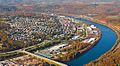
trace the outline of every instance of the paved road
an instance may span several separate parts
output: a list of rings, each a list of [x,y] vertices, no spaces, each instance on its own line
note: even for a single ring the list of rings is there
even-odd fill
[[[26,51],[21,51],[19,52],[25,53],[29,55],[31,55],[37,57],[46,61],[51,62],[60,66],[67,66],[67,65],[53,60],[40,56],[34,54]]]

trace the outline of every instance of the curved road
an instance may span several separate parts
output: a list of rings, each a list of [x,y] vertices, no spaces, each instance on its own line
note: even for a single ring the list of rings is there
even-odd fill
[[[64,62],[69,66],[83,66],[83,65],[88,63],[89,62],[94,60],[98,58],[105,53],[111,49],[114,45],[118,37],[117,37],[116,33],[109,28],[105,26],[92,22],[84,19],[79,18],[75,18],[81,21],[86,22],[90,24],[92,24],[96,26],[102,31],[102,35],[100,41],[95,45],[97,46],[95,46],[88,51],[86,52],[82,55],[77,55],[77,58],[68,62]]]

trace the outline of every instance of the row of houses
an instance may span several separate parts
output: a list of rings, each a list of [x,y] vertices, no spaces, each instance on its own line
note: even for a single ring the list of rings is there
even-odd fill
[[[11,28],[9,28],[8,32],[10,35],[10,37],[16,39],[14,40],[24,39],[29,38],[27,37],[31,38],[34,36],[30,34],[35,33],[42,33],[47,35],[50,34],[62,33],[63,32],[63,28],[65,27],[61,27],[61,23],[57,21],[57,18],[56,17],[52,17],[48,16],[50,17],[46,17],[42,18],[44,17],[39,18],[27,17],[17,17],[17,16],[13,18],[12,19],[13,16],[9,17],[3,17],[5,18],[10,21],[7,21],[8,24],[10,24]]]

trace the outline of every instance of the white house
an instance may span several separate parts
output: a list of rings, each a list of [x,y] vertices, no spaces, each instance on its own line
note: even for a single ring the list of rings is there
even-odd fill
[[[76,36],[72,38],[72,40],[76,40],[81,36]]]
[[[97,28],[93,25],[89,26],[94,29]]]

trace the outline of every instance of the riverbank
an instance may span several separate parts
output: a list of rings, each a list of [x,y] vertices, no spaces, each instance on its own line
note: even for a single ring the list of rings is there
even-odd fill
[[[88,61],[91,61],[89,59],[91,56],[88,55],[86,55],[86,53],[89,54],[92,52],[95,54],[94,51],[96,51],[94,48],[95,48],[96,46],[92,48],[91,48],[90,53],[89,53],[89,51],[82,55],[82,58],[81,58],[82,60],[76,62],[73,62],[73,64],[76,64],[79,65],[79,64],[77,64],[78,63],[80,62],[81,64],[80,66],[83,64],[87,63]],[[84,63],[81,63],[82,62],[82,60],[84,61],[86,58],[87,62]],[[106,36],[111,35],[111,33],[108,32],[108,35]],[[106,41],[111,42],[112,39]],[[110,29],[110,31],[112,31],[112,35],[113,33],[116,34]],[[113,42],[109,44],[114,44],[114,39]],[[106,38],[101,38],[104,39],[105,42]],[[77,58],[71,61],[73,61],[79,58]],[[101,43],[101,44],[106,44],[106,43]],[[96,53],[99,53],[99,51],[96,52]],[[106,52],[100,53],[102,54]],[[101,50],[103,49],[100,47],[99,48],[101,48]],[[84,56],[86,55],[86,57],[83,57]],[[97,44],[97,47],[99,44]],[[74,66],[74,65],[71,65],[71,66]],[[105,26],[103,28],[105,28]],[[108,28],[106,28],[107,30]],[[109,39],[108,37],[107,39]],[[115,41],[117,40],[115,39]],[[93,54],[91,54],[92,56]],[[114,36],[116,37],[115,35]],[[113,37],[113,38],[115,38]],[[100,41],[102,41],[100,40]],[[100,57],[98,56],[98,57]],[[94,58],[92,60],[94,59]],[[97,59],[95,58],[95,59]],[[70,62],[72,62],[70,61]],[[70,65],[68,64],[68,65]],[[88,21],[89,22],[89,21]],[[104,32],[105,33],[105,32]],[[104,35],[105,36],[105,35]],[[103,36],[102,36],[103,37]],[[99,42],[98,42],[99,43]],[[108,43],[107,43],[108,44]],[[113,47],[113,46],[112,46]],[[98,48],[98,47],[97,48]],[[104,48],[104,47],[103,47]],[[111,48],[111,47],[110,48]],[[92,51],[91,50],[92,50]],[[99,55],[99,54],[98,54]],[[80,56],[81,57],[81,56]],[[75,66],[76,66],[76,65]]]
[[[89,18],[87,19],[87,18],[83,18],[84,19],[91,21],[108,27],[113,30],[116,34],[118,36],[118,38],[114,46],[112,47],[112,49],[107,52],[113,51],[116,47],[117,46],[120,39],[120,35],[117,30],[114,28],[114,26],[108,24],[108,25],[104,22],[101,21],[100,22],[97,22],[98,21],[90,20]],[[74,14],[66,14],[66,16],[72,16],[76,18],[82,18],[81,15],[74,15]],[[84,16],[84,15],[83,16]],[[91,17],[90,17],[91,18]],[[93,19],[94,19],[94,18]]]
[[[93,63],[96,62],[97,62],[105,58],[107,57],[105,56],[109,57],[107,56],[111,56],[112,51],[114,54],[115,50],[116,52],[119,46],[120,36],[120,35],[118,31],[114,28],[114,26],[107,24],[106,24],[101,21],[97,21],[96,19],[96,21],[88,19],[85,20],[89,20],[96,23],[106,26],[111,29],[115,32],[118,38],[116,41],[116,42],[112,48],[107,52],[101,56],[97,59],[93,61],[92,61],[86,65],[90,66],[88,65],[92,66],[93,65],[89,65],[93,62]],[[84,17],[83,19],[85,19]]]
[[[85,66],[93,66],[91,64],[95,62],[95,63],[100,61],[106,58],[107,57],[111,56],[112,55],[110,54],[115,52],[119,49],[120,45],[119,47],[120,36],[119,32],[114,28],[115,27],[109,24],[110,25],[108,25],[104,23],[104,24],[101,22],[94,22],[105,26],[106,26],[113,30],[116,34],[118,38],[116,41],[116,42],[112,48],[107,52],[101,56],[97,59],[93,61],[92,61]]]
[[[110,52],[115,50],[115,49],[117,46],[120,39],[120,35],[119,34],[116,30],[115,28],[114,30],[114,26],[105,24],[105,23],[100,22],[96,22],[92,20],[90,20],[90,21],[103,25],[108,27],[114,31],[118,37],[118,39],[117,39],[115,44],[114,45],[111,49],[112,50],[110,50],[106,53],[105,54],[105,55]],[[102,56],[99,58],[100,59]],[[89,20],[88,18],[87,20]]]
[[[82,55],[86,52],[90,50],[92,48],[97,44],[97,41],[98,43],[101,37],[102,33],[101,34],[100,32],[99,37],[97,37],[96,41],[94,43],[87,47],[82,50],[77,51],[76,50],[74,54],[72,54],[72,56],[67,59],[63,58],[63,57],[55,59],[55,58],[52,59],[60,62],[68,62],[75,59],[76,55],[78,54]]]
[[[102,36],[99,42],[92,48],[90,48],[92,49],[86,52],[82,55],[78,55],[77,58],[69,62],[66,63],[70,66],[82,66],[88,63],[97,59],[107,52],[113,47],[116,42],[117,38],[118,39],[116,34],[113,30],[106,26],[98,23],[96,23],[87,19],[83,19],[82,20],[81,15],[80,15],[76,17],[74,15],[73,18],[75,17],[77,19],[87,23],[92,24],[98,27],[102,32]],[[65,15],[68,16],[72,16],[70,15]]]
[[[82,54],[86,52],[96,45],[97,43],[97,41],[98,43],[101,37],[102,33],[100,33],[99,36],[94,43],[90,46],[87,47],[89,48],[86,48],[83,50],[78,51],[81,53],[79,54]]]
[[[84,48],[81,50],[81,48],[79,47],[80,50],[74,50],[76,51],[73,50],[72,52],[75,52],[71,54],[73,55],[69,54],[72,55],[68,58],[66,59],[63,57],[53,59],[55,60],[64,62],[62,61],[70,61],[74,59],[75,59],[77,53],[78,54],[79,53],[81,55],[89,50],[97,44],[97,41],[98,43],[101,37],[102,33],[99,28],[97,28],[98,34],[95,38],[96,38],[94,42],[93,41],[91,45],[91,43],[87,43],[90,45],[88,45]],[[64,56],[69,56],[65,54]],[[82,42],[78,42],[78,44],[80,43]],[[91,25],[93,24],[88,24]],[[95,27],[96,27],[96,26],[95,25]],[[74,45],[74,44],[73,43],[73,45]]]
[[[80,55],[81,55],[88,51],[92,48],[97,44],[97,41],[98,43],[101,37],[98,37],[94,43],[86,48],[82,50],[77,51],[73,54],[72,55],[69,59],[64,59],[66,58],[61,59],[63,58],[53,59],[54,60],[61,62],[68,62],[75,59],[75,58],[78,52]]]
[[[69,20],[74,22],[79,25],[75,27],[74,26],[72,23],[70,23],[71,27],[75,28],[73,29],[80,28],[77,30],[81,30],[79,29],[83,30],[78,32],[79,34],[75,33],[74,32],[75,36],[70,36],[72,37],[71,38],[70,40],[71,40],[74,42],[72,43],[71,44],[72,47],[73,45],[75,46],[74,49],[74,52],[70,50],[69,52],[69,49],[67,53],[72,52],[72,54],[71,57],[68,58],[69,59],[71,59],[72,56],[73,58],[75,56],[77,52],[81,52],[79,53],[81,54],[86,51],[93,47],[95,44],[100,38],[101,32],[99,35],[99,31],[100,32],[98,28],[97,28],[93,25],[84,24],[80,24],[77,23],[80,23],[80,21],[73,21],[75,20],[70,18],[67,20],[71,19]],[[28,51],[33,50],[39,48],[40,48],[41,44],[39,44],[25,48],[19,49],[20,50],[24,50]],[[14,51],[13,51],[6,53],[6,52],[2,54],[1,52],[1,57],[3,54],[3,56],[7,54],[8,54],[9,57],[10,54],[14,54],[18,52],[18,50]],[[78,42],[77,46],[78,44],[79,47],[76,46],[75,45],[76,45],[76,43],[75,44],[74,43],[77,38],[76,37],[77,36],[80,37],[79,39]],[[90,34],[86,33],[89,32],[86,30],[90,30],[88,31],[93,33]],[[87,40],[85,42],[87,43],[82,42],[83,40]],[[84,33],[82,34],[84,35],[81,35],[80,32]],[[52,42],[53,45],[55,42]],[[66,51],[65,52],[63,51],[64,52],[63,55],[64,57],[64,54]],[[68,43],[67,43],[65,44],[70,44]],[[45,45],[44,45],[42,46],[47,46]],[[78,48],[77,50],[76,47]],[[75,37],[75,41],[74,38]],[[71,49],[71,47],[69,48]],[[70,60],[66,60],[68,61]],[[92,28],[93,27],[95,28]],[[91,29],[88,29],[89,28]],[[83,36],[81,37],[80,36]]]

